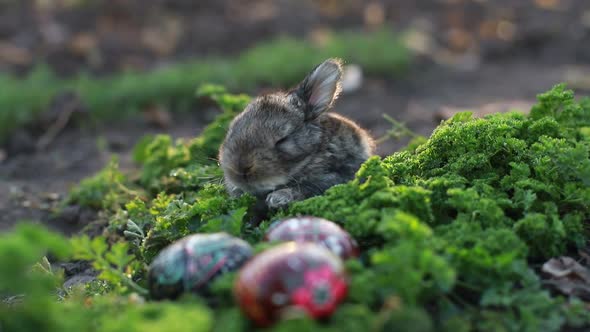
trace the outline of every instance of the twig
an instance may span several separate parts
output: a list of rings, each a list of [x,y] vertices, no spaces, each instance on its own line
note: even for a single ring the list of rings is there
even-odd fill
[[[57,119],[42,136],[41,136],[36,145],[37,150],[44,150],[57,136],[67,125],[72,115],[76,109],[76,102],[70,102],[65,106],[63,110],[59,115]]]
[[[407,136],[413,138],[420,136],[411,130],[403,123],[396,120],[387,114],[382,114],[383,118],[387,121],[392,124],[392,128],[388,130],[386,134],[376,140],[376,143],[379,144],[389,139],[398,139],[402,137]]]

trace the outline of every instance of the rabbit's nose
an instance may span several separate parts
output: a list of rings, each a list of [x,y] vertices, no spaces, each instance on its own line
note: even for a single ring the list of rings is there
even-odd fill
[[[241,171],[241,175],[243,179],[247,181],[249,176],[251,175],[252,166],[247,166],[247,167],[242,169]]]
[[[247,163],[241,162],[238,166],[238,175],[242,178],[247,181],[249,176],[250,176],[253,168],[253,166],[251,163]]]

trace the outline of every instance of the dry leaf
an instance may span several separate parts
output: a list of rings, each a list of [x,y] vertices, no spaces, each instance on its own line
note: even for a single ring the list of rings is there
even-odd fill
[[[481,63],[481,56],[479,53],[473,52],[457,53],[445,48],[441,48],[434,51],[432,55],[432,58],[437,64],[450,67],[456,70],[463,71],[475,71],[480,67]]]
[[[311,42],[315,45],[319,47],[323,47],[324,46],[330,41],[332,36],[331,32],[332,31],[327,28],[323,27],[319,27],[311,30],[309,34],[309,38]]]
[[[412,29],[404,34],[403,40],[406,47],[415,52],[419,54],[431,54],[436,47],[435,42],[431,35],[427,32],[416,29]]]
[[[573,66],[566,69],[564,76],[564,80],[570,88],[590,90],[590,67],[582,66]]]
[[[96,48],[98,43],[95,35],[88,33],[78,33],[70,40],[69,45],[70,50],[75,53],[79,55],[87,55]]]
[[[28,64],[32,61],[32,57],[28,50],[9,43],[0,42],[0,61],[6,62],[10,64],[17,65],[24,65]]]
[[[376,2],[368,4],[365,8],[364,13],[364,21],[367,26],[372,27],[379,26],[383,24],[385,20],[385,12],[383,4]]]
[[[330,17],[338,17],[343,15],[345,8],[346,7],[342,5],[342,0],[325,0],[317,2],[318,8],[321,14]]]
[[[547,10],[559,10],[560,8],[560,0],[536,0],[534,1],[536,6]]]
[[[542,282],[545,284],[551,286],[558,291],[566,295],[579,297],[586,300],[590,299],[590,271],[571,257],[561,256],[563,257],[553,258],[543,264],[542,271],[549,276],[549,279]]]
[[[515,24],[509,21],[503,20],[499,22],[497,26],[496,33],[499,39],[507,41],[510,41],[514,39],[516,34],[517,29]]]
[[[448,31],[447,36],[450,48],[455,51],[463,52],[472,47],[474,40],[470,32],[463,29],[453,28]]]
[[[147,27],[142,30],[141,39],[143,44],[154,52],[161,56],[166,56],[171,54],[176,49],[182,30],[181,23],[179,19],[171,17],[166,19],[157,27]]]
[[[144,118],[148,124],[154,125],[161,128],[165,128],[169,127],[172,123],[172,119],[171,115],[169,111],[160,106],[152,105],[143,110]]]

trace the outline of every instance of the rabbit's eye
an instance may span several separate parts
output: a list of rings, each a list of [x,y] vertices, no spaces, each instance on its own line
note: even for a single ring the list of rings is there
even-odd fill
[[[289,138],[289,136],[286,136],[282,138],[277,141],[276,140],[275,146],[281,145],[282,144],[286,142]]]

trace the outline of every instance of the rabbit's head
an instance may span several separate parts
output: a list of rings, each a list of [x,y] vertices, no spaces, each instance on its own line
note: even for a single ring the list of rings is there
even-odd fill
[[[314,157],[314,153],[322,148],[323,141],[322,136],[323,132],[318,119],[325,111],[331,107],[339,92],[342,73],[341,61],[330,58],[312,70],[304,80],[289,92],[283,92],[260,96],[247,105],[244,111],[235,118],[231,124],[225,139],[220,149],[219,159],[227,183],[247,192],[261,195],[293,181],[297,181],[293,177],[309,159]]]

